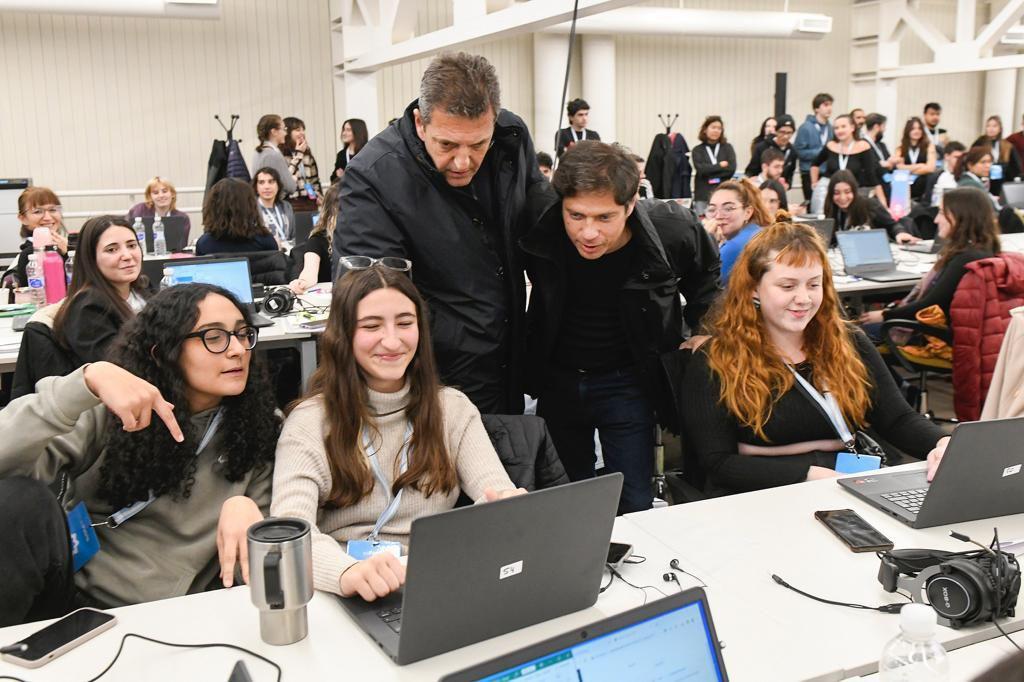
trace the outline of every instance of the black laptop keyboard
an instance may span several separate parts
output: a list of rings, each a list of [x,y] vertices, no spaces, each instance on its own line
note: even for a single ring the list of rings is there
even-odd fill
[[[881,494],[883,498],[913,513],[919,512],[929,488],[920,488]]]
[[[400,633],[401,627],[401,617],[402,609],[401,606],[377,612],[378,617],[382,619],[396,634]]]

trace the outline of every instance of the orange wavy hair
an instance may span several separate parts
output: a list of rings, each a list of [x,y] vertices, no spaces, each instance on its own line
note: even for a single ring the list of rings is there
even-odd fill
[[[745,247],[730,276],[728,287],[706,323],[713,336],[707,348],[708,364],[720,380],[720,401],[741,423],[767,441],[764,428],[778,399],[793,387],[794,377],[772,342],[759,311],[753,304],[754,293],[762,277],[776,263],[797,267],[820,263],[823,269],[821,306],[804,331],[804,351],[814,368],[813,381],[819,390],[828,389],[835,397],[848,423],[864,426],[869,402],[869,383],[867,371],[850,338],[851,324],[843,319],[824,242],[812,228],[790,222],[788,214],[781,210],[775,223],[756,234]]]

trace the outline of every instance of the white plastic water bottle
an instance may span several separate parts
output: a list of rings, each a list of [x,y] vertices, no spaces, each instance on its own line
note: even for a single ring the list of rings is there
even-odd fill
[[[41,260],[35,252],[28,256],[26,271],[27,283],[30,290],[29,295],[30,302],[34,303],[38,307],[45,305],[45,283],[42,264]]]
[[[881,682],[948,682],[950,678],[949,665],[947,653],[936,637],[937,623],[935,610],[926,604],[911,603],[904,606],[900,612],[900,634],[889,642],[884,647],[879,665],[879,675]]]
[[[161,256],[167,255],[167,249],[162,221],[159,215],[156,214],[153,225],[153,251],[154,255]]]
[[[175,285],[175,279],[173,275],[173,270],[166,266],[163,270],[163,276],[160,282],[159,290],[162,290],[171,287]]]
[[[136,217],[134,221],[133,228],[137,238],[139,245],[144,253],[146,249],[146,236],[144,223],[141,217]]]

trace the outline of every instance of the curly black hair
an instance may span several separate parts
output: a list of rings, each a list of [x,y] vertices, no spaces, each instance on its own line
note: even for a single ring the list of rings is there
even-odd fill
[[[161,420],[155,417],[148,428],[137,432],[125,432],[120,421],[112,415],[107,426],[106,455],[100,469],[99,495],[116,508],[155,496],[170,495],[175,499],[189,498],[194,483],[197,463],[196,451],[203,434],[191,426],[184,376],[179,364],[182,337],[192,330],[199,316],[199,304],[209,295],[220,295],[230,300],[248,322],[250,315],[234,295],[221,287],[207,284],[186,284],[165,289],[151,299],[143,311],[124,325],[108,355],[112,362],[156,386],[166,400],[175,406],[174,414],[185,435],[183,443],[177,443]],[[248,383],[241,394],[224,398],[221,404],[224,409],[221,430],[222,448],[226,456],[222,473],[228,481],[238,482],[251,470],[272,466],[281,424],[270,383],[255,354],[250,361]]]

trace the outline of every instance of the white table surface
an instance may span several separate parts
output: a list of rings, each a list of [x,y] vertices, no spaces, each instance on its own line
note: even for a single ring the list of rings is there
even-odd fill
[[[950,680],[957,682],[971,680],[985,672],[999,662],[1017,652],[1013,645],[1003,637],[999,637],[948,652],[950,668]],[[878,673],[850,679],[867,680],[871,682],[878,682]],[[1016,635],[1015,640],[1024,640],[1021,636]]]
[[[73,682],[93,677],[111,661],[124,634],[131,632],[176,643],[227,642],[249,649],[276,661],[283,669],[283,680],[372,680],[381,681],[437,680],[440,676],[643,604],[643,594],[616,579],[593,607],[406,666],[396,666],[350,618],[333,595],[317,592],[309,605],[309,637],[295,644],[281,647],[265,645],[259,637],[258,612],[251,602],[247,586],[114,609],[119,623],[109,631],[39,669],[33,671],[0,661],[0,675],[13,675],[34,682]],[[273,668],[242,653],[224,649],[190,650],[172,649],[131,638],[116,665],[103,679],[128,681],[201,680],[226,681],[235,660],[244,659],[255,682],[275,680]],[[655,585],[667,594],[680,588],[661,579],[672,553],[664,545],[651,539],[626,518],[617,518],[612,540],[636,545],[636,552],[648,558],[645,563],[624,566],[620,573],[637,585]],[[40,628],[46,622],[0,628],[0,644],[13,643]],[[682,575],[684,589],[695,584]],[[662,596],[651,589],[651,599]]]
[[[1024,514],[920,530],[913,529],[845,492],[834,480],[823,480],[627,515],[630,520],[677,552],[680,559],[708,583],[713,616],[729,649],[739,649],[743,656],[726,658],[730,676],[737,680],[796,679],[826,674],[831,666],[847,677],[875,672],[883,646],[898,632],[898,616],[819,603],[779,586],[770,578],[773,572],[793,586],[822,598],[873,606],[906,600],[898,595],[885,592],[877,580],[879,561],[874,553],[853,553],[812,515],[817,510],[852,508],[900,548],[931,548],[963,551],[972,547],[947,536],[951,528],[987,544],[996,525],[1004,541],[1024,537]],[[990,624],[961,629],[939,628],[940,641],[950,650],[1000,635]],[[1017,618],[1000,621],[1008,633],[1024,628],[1024,609],[1018,609]],[[919,463],[902,466],[908,469],[924,467]]]

